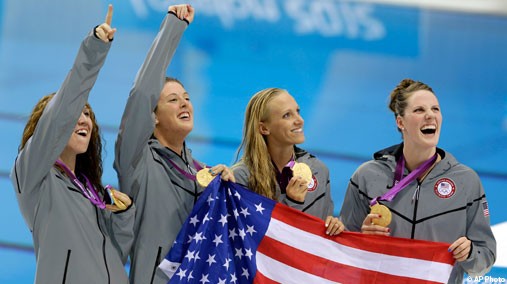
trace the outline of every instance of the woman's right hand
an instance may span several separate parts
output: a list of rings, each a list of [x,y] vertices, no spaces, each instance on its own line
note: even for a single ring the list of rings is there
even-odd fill
[[[286,196],[295,201],[302,202],[306,201],[305,200],[306,195],[308,191],[308,182],[301,177],[299,176],[296,176],[292,177],[287,186],[286,191]]]
[[[105,22],[95,28],[95,34],[98,38],[107,43],[113,40],[115,32],[116,32],[116,28],[111,28],[112,17],[113,13],[113,8],[112,4],[109,4],[108,9],[107,16],[106,14]]]
[[[193,19],[194,19],[195,11],[193,7],[189,4],[181,4],[179,5],[173,5],[169,7],[168,11],[170,12],[174,12],[180,20],[187,20],[189,24],[192,23]]]
[[[373,219],[380,218],[380,214],[368,214],[363,222],[361,229],[361,232],[365,234],[381,235],[388,236],[390,235],[390,230],[388,227],[384,227],[377,225],[373,224]]]

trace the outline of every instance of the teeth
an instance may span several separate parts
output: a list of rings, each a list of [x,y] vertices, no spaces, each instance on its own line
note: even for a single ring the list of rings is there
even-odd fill
[[[424,126],[421,130],[435,130],[436,128],[436,126],[434,125],[426,125],[428,126]]]
[[[81,129],[75,132],[78,134],[82,134],[87,135],[88,133],[88,131],[84,129]]]
[[[180,113],[179,118],[189,118],[190,117],[189,113],[186,112],[181,114]]]
[[[297,129],[296,129],[291,132],[294,132],[299,133],[303,132],[303,129],[301,128]]]

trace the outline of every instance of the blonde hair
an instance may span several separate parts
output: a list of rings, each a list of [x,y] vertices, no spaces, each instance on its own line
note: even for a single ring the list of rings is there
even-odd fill
[[[254,192],[272,199],[276,199],[276,178],[274,174],[274,167],[268,150],[266,138],[260,132],[260,122],[268,122],[270,113],[269,104],[274,98],[281,93],[286,93],[286,90],[275,88],[267,88],[256,93],[250,100],[246,108],[242,142],[237,151],[237,157],[239,156],[242,149],[244,149],[243,157],[241,159],[248,169],[250,173],[248,183],[248,187]]]

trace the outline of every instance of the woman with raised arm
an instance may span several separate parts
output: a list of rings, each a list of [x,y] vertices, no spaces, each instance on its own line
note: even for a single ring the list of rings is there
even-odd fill
[[[166,255],[197,199],[204,189],[196,181],[196,173],[206,166],[193,158],[184,141],[193,128],[193,120],[194,114],[190,96],[178,80],[165,77],[166,71],[182,36],[187,27],[194,20],[194,9],[189,5],[175,5],[169,7],[168,12],[146,58],[137,75],[124,112],[115,148],[115,166],[120,182],[120,188],[134,198],[137,208],[135,227],[135,243],[130,255],[131,259],[130,279],[132,283],[166,283],[170,279],[157,267]],[[221,173],[221,179],[234,181],[232,173],[223,165],[211,167],[210,172],[214,175]]]
[[[111,28],[113,8],[110,4],[105,22],[94,29],[83,41],[73,66],[65,81],[56,93],[43,97],[36,105],[25,127],[18,155],[11,173],[11,177],[22,214],[33,236],[37,266],[35,278],[35,283],[128,283],[128,278],[123,265],[132,242],[133,236],[134,209],[128,196],[118,191],[112,190],[106,192],[101,181],[102,170],[101,149],[101,140],[95,116],[87,100],[110,48],[116,29]],[[117,218],[110,218],[113,211]],[[105,203],[111,203],[111,199],[116,201],[114,205]]]

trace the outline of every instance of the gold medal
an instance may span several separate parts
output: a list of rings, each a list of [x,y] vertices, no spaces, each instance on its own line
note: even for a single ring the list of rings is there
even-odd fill
[[[204,168],[204,169],[199,170],[196,175],[196,179],[199,185],[203,187],[207,187],[209,184],[215,177],[210,173],[208,168]]]
[[[111,188],[106,187],[106,191],[107,190],[110,197],[112,201],[112,205],[116,205],[120,210],[125,210],[127,207],[124,203],[115,197],[114,194],[115,190]]]
[[[371,207],[371,214],[378,214],[382,217],[378,218],[374,218],[372,219],[372,223],[383,227],[387,227],[389,225],[391,221],[392,215],[389,209],[385,206],[378,203],[372,206]]]
[[[301,177],[308,183],[311,181],[312,177],[312,172],[310,168],[307,164],[303,163],[295,163],[292,169],[294,177],[295,176],[299,176]]]

